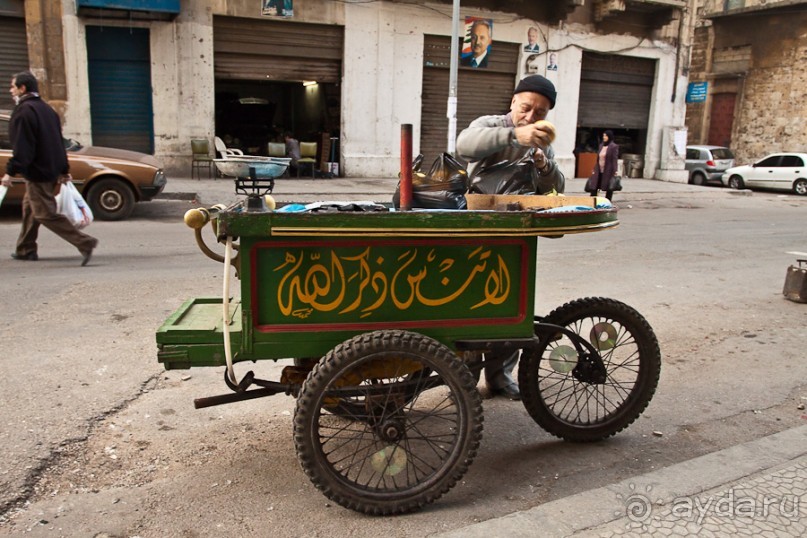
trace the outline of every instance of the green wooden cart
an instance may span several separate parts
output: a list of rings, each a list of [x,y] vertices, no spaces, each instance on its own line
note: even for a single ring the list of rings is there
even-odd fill
[[[225,265],[225,283],[222,297],[189,299],[157,330],[158,357],[167,369],[222,366],[229,393],[195,400],[198,408],[283,393],[296,397],[294,440],[300,464],[317,488],[340,505],[369,514],[393,514],[414,511],[442,496],[462,477],[475,457],[482,435],[482,399],[476,388],[479,373],[485,363],[520,351],[518,377],[524,406],[537,423],[551,433],[569,441],[594,441],[609,437],[632,423],[648,405],[658,382],[661,361],[657,338],[640,313],[618,301],[602,298],[577,299],[541,317],[534,316],[537,238],[606,230],[618,224],[616,208],[546,209],[560,204],[558,197],[495,197],[479,200],[494,210],[440,211],[330,211],[290,213],[267,210],[262,197],[255,195],[232,206],[190,211],[185,217],[204,253]],[[241,362],[287,359],[280,380],[262,380],[251,371],[237,379],[234,366]],[[202,234],[209,222],[224,254],[209,249]],[[240,282],[240,296],[231,297],[228,282],[233,269]],[[591,205],[592,197],[564,197],[561,203]]]

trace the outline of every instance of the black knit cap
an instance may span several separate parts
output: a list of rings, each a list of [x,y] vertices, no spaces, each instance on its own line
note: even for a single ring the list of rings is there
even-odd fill
[[[532,75],[522,79],[518,84],[514,92],[514,95],[522,92],[533,92],[545,96],[550,102],[550,109],[555,107],[557,93],[554,84],[543,76],[539,75]]]

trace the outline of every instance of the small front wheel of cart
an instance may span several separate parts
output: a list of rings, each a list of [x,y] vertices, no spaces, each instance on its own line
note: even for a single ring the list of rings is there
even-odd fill
[[[297,402],[294,421],[294,440],[301,466],[312,481],[326,496],[344,507],[368,514],[385,515],[415,511],[446,493],[465,473],[476,454],[482,436],[482,404],[475,382],[466,365],[447,347],[431,338],[407,331],[387,330],[359,335],[337,346],[318,363],[302,386]],[[336,408],[350,411],[333,413]]]
[[[569,336],[561,333],[543,337],[536,350],[524,350],[519,366],[519,384],[524,406],[536,422],[549,433],[569,441],[586,442],[601,440],[617,433],[635,421],[647,406],[656,389],[660,373],[661,357],[658,342],[650,325],[637,311],[621,302],[604,298],[586,298],[573,301],[551,312],[541,321],[566,328],[590,343],[601,356],[604,376],[590,375],[591,363],[584,364]]]

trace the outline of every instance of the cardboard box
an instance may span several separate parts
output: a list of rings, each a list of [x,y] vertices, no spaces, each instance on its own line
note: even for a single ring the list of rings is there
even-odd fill
[[[545,209],[563,206],[585,206],[594,208],[597,200],[605,198],[586,196],[557,196],[535,195],[498,195],[476,194],[466,194],[467,208],[471,210],[481,210],[514,211],[534,209]]]

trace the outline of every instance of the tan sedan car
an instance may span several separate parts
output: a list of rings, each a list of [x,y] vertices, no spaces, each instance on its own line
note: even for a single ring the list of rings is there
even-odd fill
[[[151,200],[162,191],[166,183],[166,177],[158,160],[153,156],[137,152],[105,147],[83,146],[73,140],[65,140],[70,169],[74,184],[88,203],[96,219],[107,220],[121,220],[131,215],[136,202]],[[6,165],[12,154],[8,132],[9,112],[0,112],[0,171],[5,171]],[[3,203],[20,204],[25,191],[23,178],[15,177]]]

